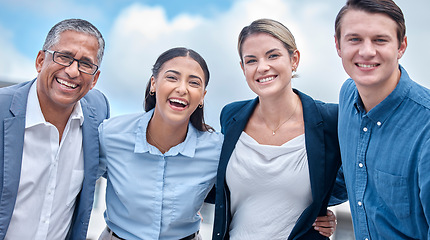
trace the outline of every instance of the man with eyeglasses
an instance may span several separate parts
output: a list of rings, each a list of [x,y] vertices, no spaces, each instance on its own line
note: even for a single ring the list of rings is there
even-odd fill
[[[102,60],[105,42],[101,34],[90,22],[79,19],[67,19],[56,24],[48,34],[42,50],[38,53],[35,63],[38,74],[35,80],[0,89],[0,235],[0,239],[86,239],[89,220],[92,207],[99,160],[98,125],[109,116],[109,105],[105,96],[97,90],[93,89],[100,75],[99,66]]]

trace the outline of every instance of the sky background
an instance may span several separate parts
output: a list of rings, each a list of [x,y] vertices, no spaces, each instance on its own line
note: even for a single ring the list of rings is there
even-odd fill
[[[100,30],[106,41],[105,55],[101,67],[101,74],[96,87],[104,92],[111,103],[111,116],[143,111],[144,90],[151,74],[151,69],[157,57],[167,49],[180,46],[190,48],[200,53],[207,61],[211,75],[205,100],[206,122],[219,130],[219,114],[223,106],[229,102],[253,98],[255,94],[249,90],[239,64],[239,59],[236,48],[238,34],[242,28],[258,18],[270,18],[280,21],[289,28],[295,37],[301,56],[300,64],[298,70],[299,78],[293,80],[293,86],[313,97],[328,102],[338,102],[338,93],[343,82],[347,78],[335,49],[334,38],[334,20],[337,13],[344,4],[344,0],[214,0],[149,0],[145,1],[121,0],[0,0],[0,81],[21,82],[30,80],[36,77],[34,62],[50,28],[58,22],[67,18],[80,18],[88,20]],[[397,0],[396,3],[402,8],[406,21],[408,41],[408,47],[400,63],[406,68],[413,79],[426,87],[430,87],[430,80],[427,71],[430,66],[430,0]]]

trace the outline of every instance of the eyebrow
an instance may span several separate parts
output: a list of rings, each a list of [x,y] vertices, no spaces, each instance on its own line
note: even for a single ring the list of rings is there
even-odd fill
[[[77,60],[84,61],[94,64],[94,62],[89,58],[84,56],[80,59]],[[58,51],[64,54],[72,56],[73,54],[72,52],[68,51]]]
[[[275,48],[273,49],[272,49],[266,52],[266,56],[267,55],[274,52],[275,51],[279,51],[279,49]]]
[[[181,73],[175,70],[168,70],[164,73],[169,73],[169,72],[179,75],[181,75]],[[193,75],[189,75],[190,78],[196,78],[200,80],[201,82],[202,80],[199,76]]]
[[[343,37],[359,37],[362,35],[355,33],[350,33],[348,34],[347,34]],[[375,36],[378,38],[390,38],[391,40],[391,36],[386,34],[379,34]]]
[[[278,48],[274,48],[274,49],[269,50],[264,54],[266,55],[270,54],[276,51],[280,51],[279,50]],[[242,58],[250,57],[248,58],[255,58],[255,56],[253,55],[246,55]]]

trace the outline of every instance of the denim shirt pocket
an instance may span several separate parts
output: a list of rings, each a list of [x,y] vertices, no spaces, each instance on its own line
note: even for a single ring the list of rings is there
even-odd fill
[[[410,216],[410,210],[409,193],[407,183],[407,178],[402,176],[398,176],[375,169],[376,179],[376,189],[378,193],[382,200],[389,209],[394,213],[396,217],[401,218],[405,218]]]

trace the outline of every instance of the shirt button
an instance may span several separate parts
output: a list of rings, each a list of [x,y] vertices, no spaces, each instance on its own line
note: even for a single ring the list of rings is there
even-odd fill
[[[378,121],[377,124],[379,126],[381,126],[382,123]]]
[[[367,238],[363,239],[366,240],[370,240]]]
[[[360,201],[358,201],[358,205],[361,206],[362,206],[362,202]]]
[[[367,126],[366,128],[365,126],[363,129],[364,132],[367,132],[368,130]]]
[[[359,163],[359,167],[362,168],[364,166],[363,163]]]

